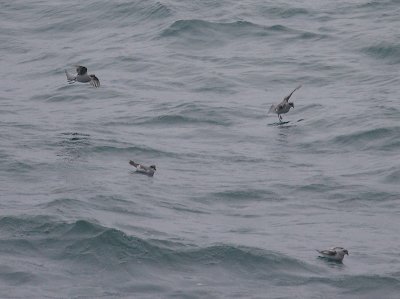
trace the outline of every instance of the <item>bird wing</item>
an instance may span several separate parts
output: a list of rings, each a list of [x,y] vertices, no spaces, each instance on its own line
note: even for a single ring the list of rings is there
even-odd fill
[[[71,81],[75,81],[76,80],[76,76],[69,73],[67,72],[69,71],[65,70],[65,75],[66,73],[67,80],[71,82]]]
[[[76,68],[76,70],[79,76],[80,74],[81,76],[86,74],[87,73],[87,69],[86,67],[77,65]]]
[[[335,247],[330,249],[332,251],[344,250],[344,248],[342,247]]]
[[[95,87],[99,87],[100,86],[100,82],[98,78],[94,75],[93,74],[91,75],[90,76],[91,79],[90,84]]]
[[[337,252],[333,250],[323,250],[321,251],[317,250],[318,252],[324,255],[331,256],[335,256]]]
[[[133,162],[135,161],[130,160],[129,163],[131,165],[137,168],[139,165],[140,167],[140,164]]]
[[[285,102],[289,102],[288,101],[294,92],[300,88],[301,88],[302,85],[300,85],[296,87],[289,95],[285,97],[283,101]]]

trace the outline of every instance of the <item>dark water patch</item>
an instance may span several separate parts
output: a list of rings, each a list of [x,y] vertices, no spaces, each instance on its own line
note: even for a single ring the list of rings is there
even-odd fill
[[[90,134],[75,132],[65,132],[60,134],[58,139],[62,139],[55,143],[56,147],[61,148],[57,151],[56,155],[65,159],[69,161],[73,161],[78,159],[82,157],[88,148],[91,148],[92,142]]]
[[[35,62],[45,61],[54,58],[58,57],[57,56],[55,53],[51,53],[47,52],[48,53],[41,53],[38,55],[36,55],[28,59],[20,61],[19,64],[29,64]],[[28,78],[32,75],[30,74],[28,74],[27,77]],[[47,76],[47,73],[46,74]]]
[[[275,6],[276,7],[260,8],[260,13],[265,14],[269,17],[290,18],[301,16],[309,16],[311,13],[311,11],[305,8],[297,7],[285,6],[284,8],[283,6],[279,7]]]
[[[296,188],[299,191],[316,193],[317,194],[323,192],[327,192],[336,190],[340,185],[334,182],[325,181],[327,182],[325,183],[312,183],[303,185]]]
[[[83,202],[79,200],[70,198],[60,198],[44,203],[39,203],[38,207],[47,209],[48,208],[54,208],[60,210],[58,209],[65,208],[72,208],[77,209],[82,208],[87,205]]]
[[[168,28],[161,33],[161,37],[174,37],[186,35],[188,36],[197,36],[196,38],[211,36],[220,33],[231,35],[233,37],[238,37],[243,36],[253,31],[253,35],[255,30],[259,33],[263,33],[262,27],[246,21],[238,21],[230,23],[222,23],[212,22],[196,19],[190,20],[180,20],[176,21]],[[268,34],[265,31],[264,34]],[[274,30],[273,28],[270,30]]]
[[[32,164],[27,162],[22,161],[18,161],[11,159],[7,159],[6,163],[3,164],[3,170],[10,173],[20,173],[20,174],[24,173],[28,173],[34,170],[35,168],[36,167]]]
[[[300,39],[307,39],[324,38],[326,35],[293,29],[283,25],[278,24],[270,26],[265,26],[246,21],[239,21],[228,23],[211,22],[202,20],[191,19],[193,20],[180,20],[176,21],[168,28],[163,31],[160,36],[162,38],[179,38],[188,43],[192,43],[195,45],[202,45],[211,47],[224,45],[225,43],[233,40],[244,39],[261,38],[277,34],[282,35],[288,35]]]
[[[316,103],[316,104],[299,105],[295,105],[296,112],[301,112],[299,113],[310,110],[315,111],[319,111],[323,109],[324,109],[324,105]]]
[[[53,222],[54,218],[47,216],[25,216],[4,216],[0,218],[0,231],[1,237],[8,236],[27,236],[45,233],[54,228],[57,224]]]
[[[400,62],[400,44],[395,44],[387,42],[382,42],[380,43],[372,46],[366,47],[361,49],[361,53],[362,52],[373,58],[392,64],[399,64]]]
[[[239,21],[228,23],[220,23],[194,19],[192,20],[180,20],[176,21],[168,28],[163,31],[160,36],[162,38],[179,38],[194,45],[202,45],[212,47],[222,45],[233,40],[244,39],[261,38],[278,34],[285,34],[296,35],[301,39],[306,39],[320,37],[324,37],[324,35],[292,29],[288,27],[278,24],[270,26],[265,26],[259,25],[246,21]]]
[[[184,104],[180,104],[170,108],[160,107],[159,111],[164,111],[165,115],[161,115],[150,117],[144,117],[138,118],[135,122],[135,124],[148,126],[149,125],[189,125],[193,126],[206,125],[229,126],[233,123],[230,116],[231,110],[223,107],[213,107],[190,103],[186,103]],[[168,108],[167,114],[165,112]]]
[[[119,196],[115,195],[108,195],[110,196],[102,195],[98,195],[89,199],[88,201],[91,208],[95,208],[97,210],[106,211],[115,213],[119,215],[129,215],[132,217],[137,216],[144,217],[148,217],[148,219],[160,218],[159,216],[155,215],[150,211],[137,205],[135,201],[131,200],[126,200]],[[147,194],[136,193],[135,196],[139,197],[142,196],[146,196]],[[133,174],[134,173],[132,169]]]
[[[82,94],[76,95],[78,94],[69,95],[61,94],[63,95],[57,94],[53,94],[55,95],[48,95],[38,96],[34,96],[34,99],[43,99],[48,102],[67,102],[76,101],[89,100],[90,98],[89,96]],[[68,84],[70,85],[62,87],[60,88],[65,89],[69,87],[68,86],[73,84]],[[72,85],[78,85],[78,83],[76,83]]]
[[[359,150],[363,149],[364,150],[389,150],[393,149],[393,141],[400,139],[400,127],[389,127],[387,128],[380,128],[364,130],[348,134],[344,134],[336,137],[332,140],[332,143],[337,146],[337,145],[353,147]]]
[[[378,298],[382,297],[389,298],[397,298],[400,287],[400,281],[398,278],[392,277],[389,275],[384,276],[380,275],[370,274],[372,275],[354,275],[350,276],[346,275],[342,277],[338,276],[330,278],[320,278],[313,280],[326,284],[333,286],[341,290],[340,293],[344,295],[351,296],[361,296],[357,298]]]
[[[221,244],[203,248],[182,251],[175,254],[182,261],[196,264],[212,266],[218,266],[226,268],[233,268],[239,271],[254,271],[270,277],[282,273],[289,272],[293,274],[296,273],[310,273],[317,272],[317,269],[297,260],[284,255],[256,248],[229,245]]]
[[[88,149],[87,148],[87,152],[93,153],[108,154],[120,154],[125,153],[129,154],[133,156],[137,155],[141,155],[141,154],[150,156],[155,158],[160,157],[176,157],[177,155],[176,153],[164,151],[149,147],[145,146],[120,146],[116,145],[96,145]]]
[[[184,213],[186,216],[186,213],[199,214],[212,214],[206,211],[193,207],[189,207],[188,205],[184,204],[176,203],[164,202],[160,204],[160,206],[165,207],[171,209],[175,211]]]
[[[288,125],[292,122],[288,121],[276,121],[278,122],[269,123],[268,126],[278,127],[279,126],[290,126]]]
[[[16,271],[12,269],[4,269],[2,266],[0,269],[0,280],[1,284],[4,284],[8,286],[21,287],[29,283],[36,282],[37,282],[37,277],[33,274],[28,272],[22,271]],[[11,297],[7,297],[10,298],[18,298],[13,296]]]
[[[381,202],[392,201],[398,199],[398,194],[394,194],[389,192],[381,191],[375,191],[371,190],[369,191],[362,191],[352,192],[350,191],[345,194],[339,195],[342,199],[344,197],[346,198],[340,201],[344,203],[361,202],[371,202],[376,203]]]
[[[313,268],[301,262],[284,255],[255,248],[230,245],[218,245],[200,248],[196,248],[180,243],[161,240],[147,240],[127,235],[121,231],[95,224],[85,220],[81,220],[71,223],[60,222],[51,217],[45,216],[37,216],[33,217],[0,217],[0,232],[3,243],[12,242],[21,253],[26,246],[24,242],[28,241],[38,248],[37,252],[57,260],[70,260],[93,265],[108,265],[116,268],[122,263],[135,263],[139,260],[143,263],[160,267],[171,267],[203,265],[216,265],[228,268],[237,267],[247,270],[265,268],[270,272],[275,270],[285,272],[315,272]],[[23,243],[15,243],[16,240],[23,240]]]
[[[191,125],[195,126],[200,124],[207,125],[229,126],[230,122],[229,121],[225,119],[226,120],[215,118],[208,118],[208,119],[193,117],[182,115],[162,115],[164,116],[159,116],[155,118],[150,122],[154,124],[171,125],[182,125],[184,124]]]
[[[232,95],[236,93],[236,89],[237,85],[226,78],[223,78],[215,76],[216,77],[210,76],[206,76],[208,77],[195,78],[194,80],[196,85],[200,85],[191,89],[194,92],[204,94],[204,93],[208,93],[225,94]]]
[[[391,183],[396,183],[396,184],[400,182],[400,169],[398,169],[394,168],[394,169],[389,170],[389,174],[387,174],[384,178],[384,182]],[[400,162],[399,160],[398,163]]]
[[[244,202],[268,200],[280,198],[274,192],[263,189],[239,189],[237,190],[231,190],[219,192],[212,193],[207,196],[210,201],[218,200],[229,201],[227,202],[236,201],[244,201]]]
[[[398,8],[399,1],[397,0],[386,0],[380,1],[375,0],[373,1],[368,1],[364,3],[358,4],[356,6],[357,9],[370,9],[374,11],[375,11],[380,8],[388,9],[392,5],[394,5],[396,9],[397,8]]]
[[[128,26],[140,25],[144,22],[148,23],[161,20],[172,15],[172,11],[167,5],[160,2],[150,1],[135,1],[120,3],[103,3],[88,1],[79,4],[79,14],[76,10],[76,5],[58,5],[37,7],[36,14],[40,16],[38,20],[45,20],[38,23],[40,24],[29,29],[34,33],[48,36],[56,33],[62,37],[66,34],[75,33],[92,30],[101,26],[116,26],[120,28]]]
[[[169,17],[173,15],[173,11],[164,3],[151,1],[131,1],[133,2],[117,3],[106,3],[102,9],[103,13],[101,15],[101,19],[120,20],[135,20],[135,22],[139,21],[143,22],[153,20],[157,21],[161,19]]]

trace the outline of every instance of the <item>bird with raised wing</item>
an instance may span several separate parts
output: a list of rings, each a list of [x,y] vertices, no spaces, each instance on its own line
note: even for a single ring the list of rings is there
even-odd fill
[[[300,88],[301,88],[302,85],[299,85],[287,96],[284,98],[282,102],[276,105],[272,105],[270,108],[268,113],[273,112],[277,114],[280,122],[282,121],[282,117],[281,114],[285,114],[285,113],[289,112],[290,108],[294,108],[294,104],[293,102],[289,102],[289,100],[293,93]]]
[[[156,170],[156,166],[154,165],[152,165],[148,167],[130,160],[129,163],[131,165],[135,167],[136,168],[136,172],[147,175],[152,177],[154,174]]]
[[[93,74],[88,75],[87,72],[87,68],[83,66],[76,66],[76,70],[77,74],[76,75],[69,73],[66,69],[65,71],[65,75],[66,73],[68,83],[72,84],[73,83],[78,82],[85,83],[89,83],[93,86],[95,87],[99,87],[100,86],[100,82],[98,78]]]

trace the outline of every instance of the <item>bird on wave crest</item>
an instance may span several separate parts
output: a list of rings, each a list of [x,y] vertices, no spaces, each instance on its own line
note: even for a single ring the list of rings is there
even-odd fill
[[[320,253],[321,257],[334,261],[341,262],[343,261],[345,255],[349,255],[348,250],[341,247],[335,247],[330,249],[324,250],[317,250],[318,253]]]

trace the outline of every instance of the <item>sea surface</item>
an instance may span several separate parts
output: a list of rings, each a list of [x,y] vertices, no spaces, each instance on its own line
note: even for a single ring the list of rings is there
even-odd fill
[[[68,1],[54,0],[0,0],[0,298],[294,298],[399,299],[400,293],[400,0],[299,1],[167,0]],[[101,81],[99,89],[83,83],[68,84],[64,71],[74,72],[76,65],[83,65]],[[279,123],[277,115],[268,113],[270,106],[278,103],[301,83],[302,87],[293,94],[294,107]],[[315,250],[341,246],[350,251],[341,264],[320,259]],[[153,178],[134,172],[129,160],[158,167]]]

